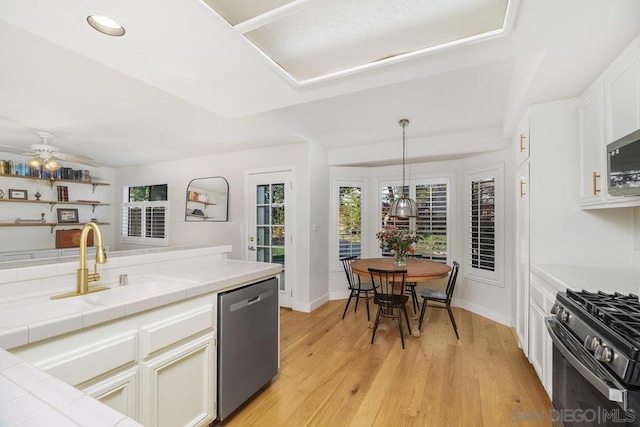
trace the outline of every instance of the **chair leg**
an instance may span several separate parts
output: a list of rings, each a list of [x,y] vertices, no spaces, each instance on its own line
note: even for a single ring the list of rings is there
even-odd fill
[[[396,308],[397,312],[397,317],[399,330],[400,334],[401,342],[403,350],[405,349],[404,337],[402,323],[402,319],[400,310],[402,310],[400,308]],[[406,307],[404,310],[406,314]]]
[[[353,291],[351,291],[347,303],[345,307],[342,317],[343,320],[347,312],[350,302],[353,297]]]
[[[419,306],[418,299],[415,286],[412,286],[411,289],[412,299],[414,311],[414,314],[418,314]]]
[[[367,317],[368,321],[370,321],[370,317],[369,300],[368,291],[364,291],[365,295],[365,300],[367,313]]]
[[[421,331],[426,310],[427,304],[425,300],[423,298],[422,305],[422,306],[419,319],[419,325],[418,329]]]
[[[381,314],[381,308],[379,305],[378,308],[374,325],[372,333],[371,344],[373,344],[376,332]]]
[[[408,314],[406,307],[407,306],[403,306],[403,309],[406,321],[407,321],[407,327],[410,334],[411,334],[411,326]]]
[[[447,304],[447,310],[451,321],[454,328],[455,333],[458,340],[459,340],[459,337],[457,327],[451,308],[449,304]]]
[[[360,292],[358,290],[354,290],[356,291],[353,291],[355,295],[355,302],[354,313],[358,312],[357,311],[358,304],[360,297]]]

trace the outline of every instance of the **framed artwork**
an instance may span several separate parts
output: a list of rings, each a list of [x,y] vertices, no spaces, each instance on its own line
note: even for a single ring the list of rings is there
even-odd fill
[[[79,223],[78,214],[78,209],[57,209],[57,215],[59,223]]]
[[[8,190],[9,194],[9,199],[20,199],[27,200],[27,190],[15,189],[10,189]]]

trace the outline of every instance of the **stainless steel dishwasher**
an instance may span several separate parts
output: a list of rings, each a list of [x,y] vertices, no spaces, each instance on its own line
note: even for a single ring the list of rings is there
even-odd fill
[[[278,348],[279,322],[278,285],[275,277],[260,282],[218,294],[218,323],[217,366],[218,379],[217,398],[217,420],[222,421],[271,380],[278,373]]]

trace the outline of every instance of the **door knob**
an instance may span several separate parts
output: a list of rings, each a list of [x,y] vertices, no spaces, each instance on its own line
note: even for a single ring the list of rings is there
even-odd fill
[[[249,246],[248,249],[251,251],[256,251],[256,250],[253,246]]]

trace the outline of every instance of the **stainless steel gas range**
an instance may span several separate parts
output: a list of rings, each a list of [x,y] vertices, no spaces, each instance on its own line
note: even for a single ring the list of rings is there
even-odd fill
[[[550,316],[546,318],[546,326],[553,342],[553,387],[554,423],[568,427],[579,426],[640,426],[640,303],[637,295],[627,294],[567,290],[558,294]]]

